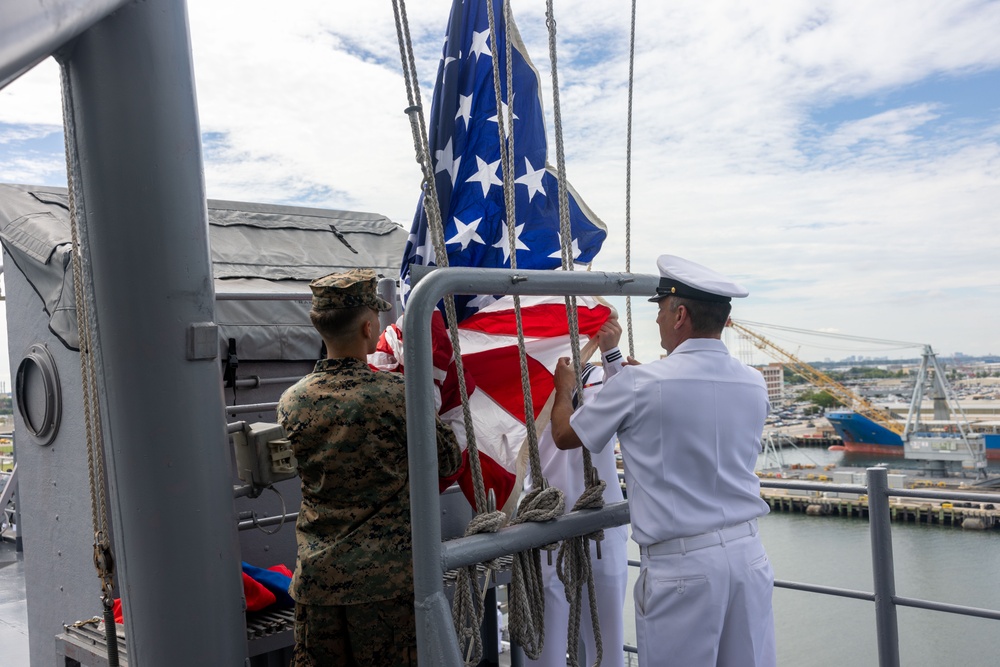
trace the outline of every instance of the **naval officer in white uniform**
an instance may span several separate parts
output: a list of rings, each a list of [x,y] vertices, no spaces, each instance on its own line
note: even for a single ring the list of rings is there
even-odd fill
[[[627,533],[625,525],[605,529],[601,549],[601,558],[597,559],[595,543],[590,542],[591,558],[604,658],[598,667],[624,667],[623,608],[628,576]],[[534,667],[565,667],[567,663],[567,635],[569,619],[569,609],[564,586],[557,576],[554,556],[551,564],[543,558],[542,566],[545,600],[544,626],[545,636],[542,653],[536,661],[525,657],[525,664]],[[550,424],[539,437],[539,452],[543,475],[549,485],[562,489],[565,495],[566,511],[570,511],[584,491],[582,451],[561,451],[553,441]],[[618,347],[622,330],[615,317],[611,317],[597,333],[603,366],[586,364],[582,372],[584,403],[596,397],[604,382],[622,368],[622,354]],[[623,501],[612,438],[601,452],[593,455],[592,462],[606,486],[603,496],[606,505]],[[591,620],[589,597],[584,589],[582,602],[580,636],[585,648],[588,665],[592,665],[596,656],[596,643]]]
[[[669,356],[653,363],[625,367],[605,385],[597,397],[574,413],[571,398],[575,378],[568,359],[561,359],[556,370],[556,397],[552,412],[553,437],[560,448],[586,447],[601,452],[616,431],[621,444],[634,540],[640,545],[641,569],[634,591],[638,647],[641,667],[756,667],[776,665],[772,605],[773,571],[757,534],[757,518],[769,512],[759,493],[759,481],[753,471],[769,406],[763,375],[730,356],[720,337],[730,312],[730,298],[748,296],[747,290],[718,273],[681,257],[662,255],[657,263],[661,278],[656,295],[661,344]]]

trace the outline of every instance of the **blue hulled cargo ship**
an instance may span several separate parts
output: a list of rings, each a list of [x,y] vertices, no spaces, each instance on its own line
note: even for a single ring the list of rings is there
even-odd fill
[[[835,411],[824,415],[842,440],[846,452],[872,454],[883,456],[904,456],[903,440],[900,435],[868,418],[853,411]],[[1000,434],[984,434],[987,460],[1000,460]]]

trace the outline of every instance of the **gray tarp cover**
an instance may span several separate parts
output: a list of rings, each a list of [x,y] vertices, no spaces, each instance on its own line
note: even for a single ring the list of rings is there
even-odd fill
[[[216,295],[216,321],[220,330],[220,349],[227,350],[230,337],[236,340],[238,358],[250,360],[295,360],[316,359],[322,343],[308,320],[308,281],[339,270],[361,267],[374,268],[382,277],[397,277],[407,233],[401,226],[378,214],[211,200],[208,204],[210,244]],[[78,342],[71,260],[71,233],[67,189],[42,186],[0,185],[0,240],[8,256],[38,293],[53,333],[69,347],[77,350]],[[302,295],[303,300],[231,300],[225,296],[238,293],[267,294],[289,293]],[[154,252],[153,248],[137,248],[137,252]]]

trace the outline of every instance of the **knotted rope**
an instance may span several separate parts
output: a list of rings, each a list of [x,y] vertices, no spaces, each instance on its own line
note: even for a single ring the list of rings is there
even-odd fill
[[[590,599],[592,625],[594,632],[597,656],[594,665],[600,664],[603,658],[603,648],[590,558],[589,539],[596,540],[600,556],[600,541],[604,538],[603,529],[593,533],[564,540],[560,549],[557,564],[557,572],[565,587],[566,597],[570,607],[567,643],[571,663],[574,667],[578,664],[575,648],[578,644],[582,599],[580,592],[583,582],[587,582]],[[556,25],[552,0],[546,0],[546,23],[548,31],[553,91],[553,109],[556,141],[562,259],[563,270],[573,271],[575,259],[572,255],[572,234],[569,212],[559,95],[556,43]],[[605,487],[592,463],[590,452],[584,447],[582,451],[585,490],[572,509],[598,509],[604,506],[603,493]],[[583,401],[583,388],[580,374],[579,329],[575,297],[567,297],[566,305],[571,341],[572,360],[576,373],[577,395]]]
[[[480,630],[484,613],[484,595],[477,590],[478,579],[476,564],[458,569],[453,607],[453,622],[460,649],[466,657],[466,664],[478,664],[483,654],[482,636]],[[473,517],[466,529],[465,536],[499,531],[507,517],[502,512],[489,511],[480,513]],[[496,567],[495,562],[491,561],[485,564],[488,572]],[[487,573],[487,588],[489,582]]]
[[[435,181],[434,172],[430,157],[417,73],[404,0],[392,0],[404,77],[409,105],[406,111],[410,121],[416,157],[423,174],[422,188],[424,205],[437,265],[446,268],[449,264]],[[447,324],[455,361],[467,441],[468,458],[472,474],[477,515],[466,530],[466,535],[484,532],[497,532],[507,517],[493,507],[487,509],[487,500],[469,402],[458,330],[456,310],[452,294],[444,298]],[[482,597],[473,594],[477,575],[474,565],[459,572],[453,614],[457,635],[466,655],[466,664],[477,664],[483,656],[480,632],[484,611]],[[488,561],[486,577],[487,586],[495,564]],[[465,593],[471,595],[471,602]]]
[[[503,175],[503,187],[511,270],[517,269],[516,227],[514,124],[512,47],[510,29],[513,24],[509,0],[504,0],[506,85],[508,99],[506,120],[501,117],[503,107],[496,34],[496,21],[491,1],[488,16],[493,79],[498,121],[498,134]],[[531,659],[540,658],[544,644],[544,590],[539,549],[535,548],[514,555],[509,593],[511,637]],[[514,294],[513,299],[517,334],[521,381],[525,415],[526,437],[531,475],[536,487],[521,500],[512,524],[534,521],[547,521],[562,515],[565,508],[565,497],[561,490],[547,485],[542,472],[522,321],[520,298]]]
[[[564,586],[566,598],[570,608],[567,642],[569,649],[569,664],[573,667],[579,666],[577,654],[573,647],[579,646],[579,636],[582,611],[582,597],[581,588],[585,582],[587,587],[597,655],[593,665],[599,665],[603,658],[603,644],[599,624],[598,606],[592,569],[591,556],[588,542],[591,536],[580,536],[564,540],[559,551],[557,562],[557,575]],[[580,509],[600,508],[604,506],[603,495],[606,483],[599,479],[597,484],[588,486],[573,507],[573,511]],[[597,552],[600,557],[600,541],[597,541]],[[603,530],[600,535],[603,540]]]

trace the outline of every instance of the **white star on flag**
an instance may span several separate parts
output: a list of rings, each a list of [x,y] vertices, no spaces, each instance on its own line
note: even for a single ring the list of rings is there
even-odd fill
[[[581,252],[578,239],[573,239],[571,245],[572,258],[575,260],[579,258]],[[563,244],[560,231],[559,236],[558,249],[547,257],[561,259],[562,255],[562,248]]]
[[[503,251],[504,259],[504,263],[508,263],[511,254],[509,242],[509,234],[507,228],[507,223],[505,220],[501,226],[502,232],[499,240],[491,247],[499,248]],[[520,239],[525,223],[515,226],[515,244],[516,250],[531,250]]]
[[[507,102],[501,102],[501,116],[503,121],[505,136],[509,136],[510,132],[510,128],[507,125],[508,122],[509,106]],[[487,119],[489,122],[498,122],[497,114]],[[513,116],[513,120],[520,120],[516,113]]]
[[[465,182],[479,182],[482,188],[484,198],[492,185],[503,185],[502,180],[496,175],[499,168],[500,159],[488,164],[482,157],[476,156],[478,167],[478,171]]]
[[[489,38],[489,29],[481,31],[474,31],[472,37],[472,45],[470,53],[470,56],[475,56],[478,62],[478,55],[483,54],[492,57],[491,51],[487,43]]]
[[[467,130],[468,128],[472,113],[472,95],[461,95],[460,93],[459,98],[458,112],[456,114],[455,119],[461,118],[464,120]]]
[[[484,218],[481,217],[467,224],[464,223],[455,216],[454,220],[456,227],[456,233],[452,238],[447,240],[446,244],[461,243],[461,250],[465,250],[471,242],[476,242],[482,244],[486,244],[477,233],[477,227]]]
[[[525,157],[526,172],[515,180],[516,184],[524,185],[528,188],[529,204],[532,200],[534,195],[539,193],[545,196],[545,192],[542,184],[542,180],[546,171],[544,166],[538,170],[534,170],[528,158]]]
[[[414,250],[414,254],[419,256],[423,259],[423,264],[427,265],[436,264],[436,258],[434,249],[429,238],[428,238],[423,245],[416,246]]]
[[[452,185],[454,185],[461,160],[462,155],[454,156],[451,138],[443,149],[435,151],[435,158],[437,165],[435,173],[446,171],[450,175]]]

